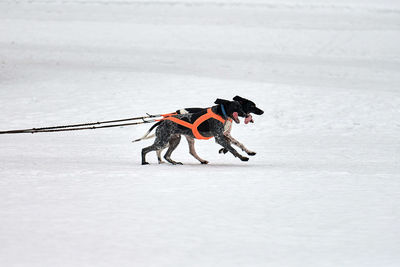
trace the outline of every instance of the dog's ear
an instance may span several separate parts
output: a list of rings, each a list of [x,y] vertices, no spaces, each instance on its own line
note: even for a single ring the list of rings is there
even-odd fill
[[[241,97],[237,95],[237,96],[234,97],[233,100],[238,101],[243,98]]]
[[[233,100],[241,102],[242,101],[248,100],[246,99],[241,97],[237,95],[237,96],[234,97]]]
[[[226,104],[231,102],[231,101],[223,99],[218,99],[220,98],[216,99],[214,103],[217,104]]]

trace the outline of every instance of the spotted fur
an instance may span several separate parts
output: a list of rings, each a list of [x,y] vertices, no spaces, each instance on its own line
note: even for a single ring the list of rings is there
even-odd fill
[[[231,135],[232,125],[233,125],[231,121],[227,120],[224,125],[224,134],[230,143],[238,147],[250,156],[256,155],[256,153],[250,150],[237,140]],[[261,115],[265,112],[258,108],[255,103],[250,100],[236,95],[233,99],[241,104],[243,110],[247,116],[251,113]],[[199,157],[194,147],[195,139],[189,136],[185,136],[187,140],[189,147],[189,151],[191,155],[195,158],[202,164],[208,164],[208,161],[203,159]],[[171,137],[170,145],[165,155],[167,157],[169,157],[173,151],[180,142],[182,136],[177,134]],[[204,109],[200,108],[188,108],[186,109],[182,109],[175,111],[179,114],[195,113]],[[161,156],[162,150],[158,150],[157,153],[158,162],[161,163],[163,162]],[[219,149],[219,153],[227,154],[228,150],[224,148]]]
[[[189,129],[173,122],[169,120],[162,120],[159,124],[156,130],[156,139],[153,145],[142,149],[142,165],[148,164],[145,159],[147,153],[151,151],[156,151],[164,149],[169,145],[169,149],[164,157],[167,161],[173,164],[182,164],[171,159],[171,155],[181,140],[176,136],[184,135],[190,138],[194,139],[193,132]],[[243,161],[248,161],[249,159],[239,154],[230,144],[230,142],[224,134],[224,124],[214,119],[210,119],[200,124],[199,129],[201,135],[208,137],[212,136],[215,137],[215,141],[228,151],[232,153],[235,157],[239,157]],[[243,117],[246,115],[239,102],[217,99],[216,102],[218,105],[212,107],[212,111],[218,115],[222,115],[221,110],[221,105],[223,104],[226,110],[227,117],[233,118],[233,113],[237,112],[239,116]],[[201,112],[175,115],[177,118],[185,120],[192,123],[197,118],[204,114],[204,111],[199,111]]]

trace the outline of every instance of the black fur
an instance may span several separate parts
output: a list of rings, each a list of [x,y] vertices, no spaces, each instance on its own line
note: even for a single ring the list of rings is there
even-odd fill
[[[250,100],[243,98],[239,96],[236,96],[232,99],[236,101],[237,101],[241,104],[243,111],[247,114],[253,113],[257,115],[261,115],[265,112],[264,111],[258,108],[255,103]]]

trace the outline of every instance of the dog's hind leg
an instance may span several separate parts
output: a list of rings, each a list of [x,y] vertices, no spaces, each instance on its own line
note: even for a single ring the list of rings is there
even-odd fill
[[[170,157],[172,153],[176,148],[179,144],[181,139],[181,135],[180,134],[176,134],[171,137],[169,141],[169,147],[164,157],[168,162],[174,165],[178,164],[181,165],[183,164],[181,162],[177,162],[171,159],[171,157]]]
[[[240,157],[238,158],[243,161],[247,161],[250,159],[246,157],[245,157],[240,154],[231,146],[229,141],[226,136],[222,134],[223,135],[219,135],[215,136],[215,141],[222,146],[227,150],[232,153],[235,157]]]
[[[156,151],[157,155],[158,163],[160,164],[165,162],[163,161],[161,156],[163,149],[158,150]]]
[[[143,148],[142,151],[141,155],[142,157],[142,165],[146,165],[149,164],[146,160],[145,158],[147,153],[151,151],[158,151],[163,149],[167,146],[168,142],[168,140],[166,139],[161,139],[157,137],[153,145],[152,145],[148,147]]]
[[[209,163],[208,161],[203,159],[199,157],[195,150],[194,144],[195,142],[194,138],[185,135],[186,138],[189,146],[189,151],[191,155],[203,164],[207,164]]]

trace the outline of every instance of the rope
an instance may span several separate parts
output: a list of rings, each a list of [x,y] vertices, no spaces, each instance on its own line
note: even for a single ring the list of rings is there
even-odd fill
[[[108,128],[126,126],[155,122],[155,120],[144,120],[151,118],[160,117],[163,115],[152,115],[148,114],[148,116],[146,116],[131,118],[114,120],[95,122],[78,124],[74,124],[57,126],[37,128],[25,129],[16,130],[0,131],[0,134],[10,134],[27,133],[50,132],[72,131],[83,130],[93,129]],[[100,126],[92,126],[95,125],[106,124],[120,122],[135,120],[139,120],[139,119],[143,121],[131,123],[116,124]],[[85,127],[90,126],[92,127]]]
[[[31,133],[48,132],[52,132],[71,131],[86,130],[93,129],[110,128],[114,127],[118,127],[134,125],[140,124],[149,123],[155,122],[155,120],[148,120],[150,121],[145,121],[133,123],[129,123],[112,125],[99,126],[85,127],[74,128],[62,129],[54,129],[44,130],[28,131],[20,132],[23,133]],[[1,131],[0,134],[2,133]]]

